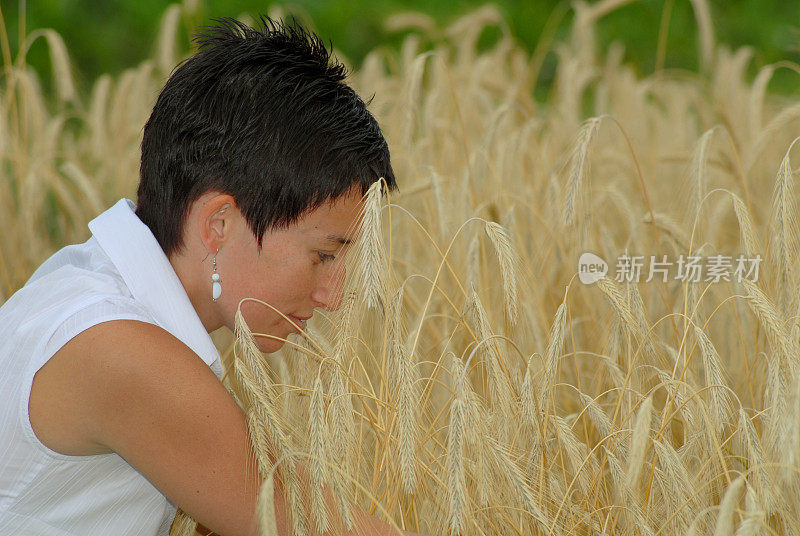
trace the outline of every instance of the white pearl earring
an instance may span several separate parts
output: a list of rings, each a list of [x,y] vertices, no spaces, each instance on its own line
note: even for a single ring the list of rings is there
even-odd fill
[[[216,256],[219,251],[219,247],[212,259],[213,272],[211,276],[212,284],[212,297],[213,301],[217,301],[220,296],[222,291],[220,275],[217,273],[216,262]]]

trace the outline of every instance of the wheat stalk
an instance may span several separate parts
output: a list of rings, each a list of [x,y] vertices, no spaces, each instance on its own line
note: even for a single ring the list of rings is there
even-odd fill
[[[491,398],[493,402],[497,403],[499,408],[508,414],[512,411],[513,405],[512,387],[503,371],[501,351],[490,325],[488,316],[478,295],[473,289],[470,298],[468,311],[473,318],[473,322],[476,328],[478,340],[476,348],[480,350],[480,354],[489,372],[489,385]]]
[[[645,454],[648,446],[653,403],[652,397],[647,397],[641,404],[636,416],[631,442],[630,451],[626,469],[626,488],[634,492],[644,464]]]
[[[197,528],[197,523],[187,514],[181,509],[177,509],[176,516],[170,528],[170,536],[194,536]]]
[[[758,239],[754,229],[750,213],[743,201],[736,195],[732,193],[733,204],[736,217],[739,224],[741,239],[744,245],[744,251],[748,256],[752,256],[761,250],[758,243]]]
[[[296,459],[287,436],[282,427],[282,420],[278,411],[274,404],[276,397],[253,336],[244,319],[239,308],[235,317],[236,353],[234,361],[234,373],[245,404],[245,412],[260,473],[266,476],[271,470],[271,449],[275,449],[275,455],[284,457],[284,486],[287,492],[287,502],[291,516],[293,529],[297,536],[304,536],[307,532],[307,513],[301,504],[300,481],[295,467]]]
[[[447,490],[449,510],[448,515],[448,528],[451,535],[459,534],[464,530],[467,507],[467,496],[463,464],[464,458],[463,448],[464,436],[464,404],[463,395],[457,394],[451,405],[448,426],[446,466],[447,466]]]
[[[745,479],[743,475],[739,475],[728,487],[723,498],[717,520],[714,532],[714,536],[727,536],[733,534],[734,522],[734,510],[738,504],[745,486]]]
[[[578,195],[581,190],[581,185],[588,173],[588,168],[589,160],[588,156],[590,145],[598,130],[600,125],[600,118],[596,117],[588,120],[582,127],[579,133],[576,147],[573,154],[571,167],[568,182],[565,206],[563,212],[563,224],[568,227],[573,225],[575,221],[575,216],[578,203],[577,199]]]
[[[331,457],[334,463],[342,470],[334,473],[333,486],[342,517],[349,530],[353,525],[353,520],[346,492],[347,488],[344,479],[344,475],[352,473],[352,456],[354,441],[354,436],[352,418],[353,410],[350,396],[345,389],[345,381],[341,370],[338,366],[332,372],[329,390],[331,401],[329,405],[329,413],[331,417],[331,431],[328,435],[337,439],[330,444]]]
[[[160,26],[158,33],[156,50],[158,51],[157,64],[160,71],[166,74],[170,73],[178,60],[176,35],[178,34],[178,27],[182,11],[181,6],[174,4],[167,8],[161,19]]]
[[[510,237],[504,228],[496,222],[486,222],[485,229],[493,245],[499,261],[503,283],[503,291],[506,307],[506,316],[512,325],[517,322],[518,312],[517,271],[517,264],[516,255],[512,246]]]
[[[661,471],[655,471],[656,478],[666,480],[664,498],[674,506],[670,509],[679,512],[686,529],[690,523],[688,505],[692,505],[693,501],[692,492],[694,486],[686,467],[675,449],[667,442],[655,440],[653,442]]]
[[[738,412],[736,440],[744,447],[739,449],[744,453],[752,472],[753,480],[748,487],[748,491],[757,489],[762,498],[761,503],[767,512],[773,511],[775,507],[775,502],[773,498],[773,484],[769,472],[766,467],[766,459],[761,442],[750,419],[741,407]]]
[[[596,400],[581,392],[579,392],[580,399],[585,408],[588,413],[590,418],[601,434],[605,437],[610,435],[614,429],[611,420],[605,412],[599,405]]]
[[[793,175],[789,158],[790,147],[781,162],[774,189],[771,217],[769,223],[770,232],[772,237],[769,248],[771,264],[777,273],[780,292],[778,306],[781,314],[787,316],[792,299],[788,290],[794,279],[791,272],[796,255],[798,243],[797,219],[795,214],[796,206],[793,184]]]
[[[409,356],[403,359],[400,367],[399,390],[397,399],[398,415],[398,453],[400,461],[401,479],[406,493],[413,493],[417,485],[418,476],[416,454],[417,441],[416,437],[418,410],[418,399],[415,386],[416,376],[414,367]]]
[[[240,314],[234,319],[235,347],[221,353],[233,371],[224,381],[245,413],[264,486],[258,511],[264,533],[273,533],[275,486],[285,493],[290,533],[337,527],[331,503],[322,520],[323,482],[328,478],[345,525],[353,529],[359,507],[426,534],[459,531],[459,536],[565,534],[796,534],[800,525],[796,478],[800,440],[799,344],[794,173],[789,158],[800,112],[795,98],[774,99],[767,85],[784,63],[762,68],[753,82],[748,75],[751,53],[714,46],[708,2],[694,0],[705,77],[675,76],[670,70],[643,76],[629,68],[622,48],[612,47],[601,56],[593,37],[604,15],[630,1],[576,2],[572,43],[552,42],[564,10],[556,10],[533,57],[511,40],[509,28],[495,8],[485,8],[442,30],[429,17],[409,16],[404,24],[419,28],[404,36],[400,52],[375,49],[349,79],[362,95],[375,94],[369,107],[389,141],[401,190],[394,204],[385,207],[378,183],[367,194],[350,282],[340,312],[312,320],[304,338],[265,359]],[[51,30],[23,34],[20,57],[8,59],[0,90],[0,208],[5,232],[0,235],[0,301],[11,296],[47,256],[63,245],[86,240],[85,223],[112,201],[135,193],[142,127],[167,73],[183,53],[176,32],[184,19],[196,20],[197,0],[165,10],[155,56],[122,74],[99,77],[88,96],[78,95],[64,42]],[[770,257],[764,281],[680,285],[676,279],[621,286],[608,276],[592,287],[569,286],[580,241],[608,260],[624,249],[647,255],[662,246],[654,230],[679,254],[713,252]],[[53,96],[24,61],[27,50],[39,36],[48,43],[54,75]],[[553,56],[553,93],[545,103],[533,98],[543,57]],[[498,262],[481,257],[482,237],[470,226],[453,226],[478,214]],[[710,214],[689,238],[686,215],[708,196]],[[502,37],[478,50],[477,43],[486,25],[496,25]],[[381,227],[384,207],[391,213],[391,260]],[[685,174],[689,198],[679,205],[674,177]],[[599,140],[600,118],[610,118],[619,131]],[[171,532],[193,532],[194,521],[180,514]],[[461,269],[430,278],[443,259]],[[751,187],[776,176],[773,195]],[[603,184],[602,197],[589,204],[593,183]],[[322,321],[333,345],[312,331]],[[412,354],[405,328],[416,319]],[[688,305],[674,299],[676,286],[684,286]],[[730,300],[744,294],[752,315]],[[213,338],[222,350],[231,338],[220,331]],[[573,288],[570,306],[554,289]],[[309,479],[301,478],[300,460],[309,460]],[[566,336],[570,337],[569,359],[562,360]],[[694,339],[700,358],[690,360]],[[675,331],[676,318],[689,330]]]
[[[760,507],[758,503],[758,499],[755,492],[751,486],[747,486],[745,497],[745,509],[742,522],[736,531],[735,536],[754,536],[762,534],[762,528],[765,523],[764,516],[764,512]]]
[[[544,353],[544,374],[539,376],[540,380],[537,384],[535,391],[538,395],[538,408],[545,408],[546,400],[552,389],[555,383],[558,369],[558,364],[562,352],[564,341],[563,339],[566,322],[566,303],[562,302],[559,306],[554,317],[549,336],[547,346]]]
[[[698,340],[701,350],[704,366],[706,383],[710,388],[712,412],[717,433],[720,433],[723,423],[728,422],[728,417],[732,412],[731,404],[727,389],[727,385],[720,362],[720,357],[716,349],[713,344],[705,333],[699,326],[695,326],[695,334]]]
[[[536,503],[535,495],[525,476],[517,463],[513,461],[510,453],[507,447],[489,435],[485,437],[489,447],[488,452],[490,452],[493,458],[499,474],[504,475],[508,480],[515,491],[518,499],[524,508],[543,530],[549,528],[550,524],[545,514]]]
[[[53,73],[53,79],[55,83],[58,96],[62,102],[74,101],[77,97],[76,91],[70,69],[69,57],[66,46],[60,35],[53,30],[40,30],[45,38],[48,45]]]
[[[402,314],[403,292],[404,287],[400,286],[389,303],[387,314],[387,383],[390,389],[393,391],[399,388],[399,384],[401,369],[406,358],[406,349],[404,343],[404,332],[402,323],[403,319]]]
[[[274,508],[274,473],[270,472],[262,484],[261,487],[258,500],[259,520],[259,526],[260,534],[265,536],[278,535],[276,516]]]
[[[327,482],[326,460],[327,456],[328,444],[326,433],[323,396],[321,379],[318,375],[314,382],[309,407],[309,435],[312,452],[312,457],[310,461],[311,471],[311,510],[319,534],[327,531],[329,526],[324,495],[324,488]]]

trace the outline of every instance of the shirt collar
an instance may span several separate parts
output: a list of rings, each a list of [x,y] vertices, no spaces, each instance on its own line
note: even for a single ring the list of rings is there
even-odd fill
[[[99,244],[109,257],[121,275],[135,299],[149,310],[159,325],[175,336],[195,352],[212,370],[218,377],[222,376],[222,367],[219,352],[203,325],[174,269],[150,230],[135,214],[135,204],[130,200],[123,198],[88,224],[89,228]]]

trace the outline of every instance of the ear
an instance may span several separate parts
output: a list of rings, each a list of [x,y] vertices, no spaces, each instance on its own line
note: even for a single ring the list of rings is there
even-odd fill
[[[232,223],[237,208],[233,196],[226,194],[212,193],[201,206],[199,216],[200,237],[208,252],[213,253],[222,248],[223,244],[231,237]]]

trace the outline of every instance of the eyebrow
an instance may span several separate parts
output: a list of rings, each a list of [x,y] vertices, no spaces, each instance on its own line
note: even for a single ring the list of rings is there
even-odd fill
[[[330,234],[324,238],[328,241],[336,243],[342,245],[348,245],[352,243],[352,240],[338,235]]]

